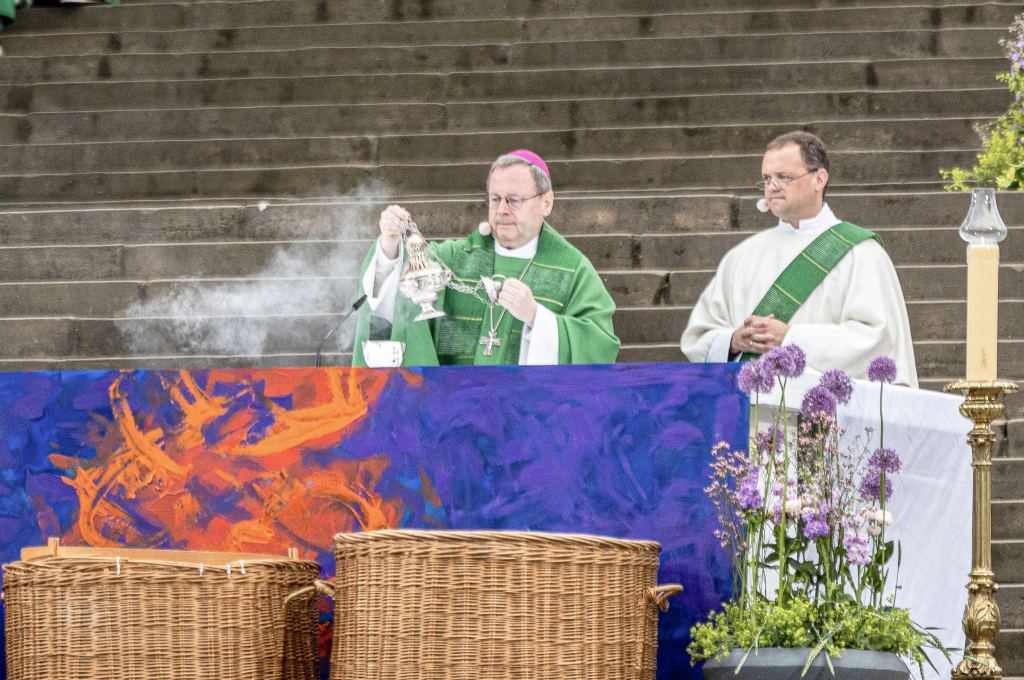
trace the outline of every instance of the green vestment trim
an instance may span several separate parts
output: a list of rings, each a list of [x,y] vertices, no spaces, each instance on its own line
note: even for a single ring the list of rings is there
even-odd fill
[[[831,271],[853,247],[870,238],[877,240],[880,245],[885,245],[877,234],[847,222],[841,222],[819,235],[789,264],[772,285],[754,310],[753,315],[758,316],[774,315],[776,319],[788,323],[796,312]],[[760,355],[745,352],[741,357],[741,361],[747,361]]]
[[[559,363],[614,363],[620,344],[613,331],[612,321],[615,305],[589,260],[545,223],[542,229],[533,263],[523,276],[528,260],[495,255],[493,236],[476,233],[466,239],[430,243],[433,250],[461,279],[474,286],[481,276],[503,275],[508,278],[521,278],[531,289],[536,300],[556,315],[559,335]],[[506,312],[497,329],[502,344],[494,348],[492,356],[485,356],[480,340],[490,329],[488,308],[474,296],[447,289],[440,293],[434,307],[445,310],[446,316],[425,321],[412,321],[421,309],[399,293],[396,297],[391,339],[407,343],[402,366],[517,364],[524,324]],[[371,311],[365,304],[359,314],[353,349],[353,366],[365,366],[360,343],[369,338]],[[363,263],[359,293],[364,294],[362,276],[373,259],[373,248]],[[494,318],[496,323],[504,308],[495,305]]]

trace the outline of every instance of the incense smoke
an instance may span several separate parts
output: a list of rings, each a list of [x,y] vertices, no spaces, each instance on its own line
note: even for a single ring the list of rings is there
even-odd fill
[[[198,266],[208,271],[191,271],[189,280],[148,282],[147,291],[157,291],[154,297],[133,303],[115,323],[134,355],[148,357],[216,357],[244,365],[312,365],[312,356],[324,335],[340,320],[357,296],[359,268],[375,236],[376,216],[386,196],[382,190],[364,190],[331,204],[260,204],[246,209],[255,227],[245,233],[264,233],[270,238],[209,245],[208,259]],[[356,321],[353,316],[324,346],[324,365],[344,365],[348,360],[336,354],[350,351]],[[248,256],[265,259],[266,263],[253,273],[243,262]],[[225,267],[247,270],[218,277]]]

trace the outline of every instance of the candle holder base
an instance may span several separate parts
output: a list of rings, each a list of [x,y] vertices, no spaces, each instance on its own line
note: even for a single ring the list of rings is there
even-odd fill
[[[991,565],[991,451],[996,438],[990,426],[991,422],[1003,415],[1004,406],[1000,399],[1003,394],[1017,392],[1017,384],[1007,381],[977,381],[959,380],[946,386],[945,391],[963,393],[966,399],[959,411],[975,424],[968,437],[973,453],[972,465],[974,478],[972,544],[972,569],[970,576],[968,603],[964,612],[962,626],[968,641],[963,660],[952,670],[952,679],[1002,680],[1002,670],[995,659],[993,641],[1001,628],[1001,616],[993,594],[998,591]]]

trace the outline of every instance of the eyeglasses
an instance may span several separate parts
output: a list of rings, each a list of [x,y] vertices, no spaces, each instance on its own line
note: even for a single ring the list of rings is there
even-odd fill
[[[525,202],[543,194],[537,194],[526,198],[520,197],[516,195],[512,195],[505,197],[497,195],[487,195],[487,201],[490,207],[498,210],[503,199],[511,210],[517,210],[521,208]]]
[[[815,168],[797,177],[791,178],[784,176],[784,175],[777,178],[764,179],[755,183],[756,187],[763,192],[769,185],[773,185],[777,188],[786,188],[791,182],[816,172],[821,168]]]

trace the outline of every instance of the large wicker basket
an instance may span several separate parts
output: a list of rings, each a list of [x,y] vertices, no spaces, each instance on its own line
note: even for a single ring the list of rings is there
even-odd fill
[[[315,582],[321,567],[315,562],[271,555],[120,549],[64,548],[51,543],[50,547],[23,549],[22,561],[3,565],[7,673],[10,680],[214,680],[314,680],[316,673],[317,606],[314,598],[295,598],[285,607],[286,596]]]
[[[679,586],[656,586],[660,544],[580,535],[502,532],[383,531],[336,535],[337,578],[334,587],[334,637],[331,680],[468,678],[474,680],[524,678],[573,678],[601,680],[655,677],[658,608],[667,608],[667,598],[683,589]]]

